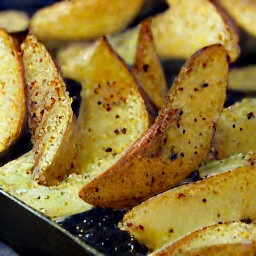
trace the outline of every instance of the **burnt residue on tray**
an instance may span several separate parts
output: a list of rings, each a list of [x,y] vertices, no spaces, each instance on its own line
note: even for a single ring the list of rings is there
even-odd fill
[[[121,221],[125,212],[124,211],[108,209],[98,208],[92,208],[91,210],[68,217],[59,224],[73,235],[79,238],[83,241],[92,246],[102,253],[107,256],[117,256],[121,255],[126,256],[141,256],[146,255],[148,251],[146,247],[138,242],[132,237],[129,236],[127,232],[118,229],[118,222]]]

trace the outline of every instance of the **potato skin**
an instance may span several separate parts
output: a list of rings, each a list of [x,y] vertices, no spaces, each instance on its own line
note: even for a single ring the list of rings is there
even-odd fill
[[[216,123],[218,119],[224,103],[228,72],[227,53],[223,46],[219,45],[214,45],[205,48],[198,52],[185,64],[173,85],[155,123],[128,149],[124,156],[106,171],[84,187],[79,193],[80,197],[87,202],[96,206],[104,207],[121,208],[131,207],[138,204],[152,196],[167,190],[177,185],[193,171],[197,168],[200,163],[207,153],[212,137]],[[216,73],[220,75],[217,78]]]
[[[63,1],[44,8],[40,10],[32,17],[29,31],[39,38],[44,41],[53,40],[88,40],[95,39],[101,36],[115,33],[120,31],[126,27],[133,19],[139,11],[145,0],[132,0],[128,1],[116,0],[111,0],[106,4],[105,0],[74,0],[70,1]]]

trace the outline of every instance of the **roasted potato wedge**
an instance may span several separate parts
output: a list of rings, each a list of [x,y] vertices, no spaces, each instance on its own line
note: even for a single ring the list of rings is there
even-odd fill
[[[70,215],[88,210],[93,206],[87,204],[78,197],[77,193],[85,182],[85,178],[82,175],[72,174],[63,181],[57,186],[48,187],[39,185],[31,180],[31,174],[35,161],[35,151],[30,151],[21,157],[10,162],[0,168],[0,188],[18,198],[25,203],[35,209],[52,219],[60,219]]]
[[[152,256],[165,256],[170,255],[175,256],[179,256],[195,250],[203,249],[206,247],[219,245],[223,244],[223,245],[227,244],[231,245],[242,244],[247,245],[251,244],[256,243],[256,224],[249,224],[238,222],[230,222],[232,223],[217,224],[205,227],[196,231],[191,233],[175,242],[167,245],[149,255]]]
[[[5,31],[0,29],[0,60],[1,58],[0,67],[0,100],[1,104],[0,117],[0,152],[4,151],[16,140],[20,133],[22,128],[25,116],[26,107],[25,98],[25,89],[22,64],[14,43],[12,39]]]
[[[119,58],[108,43],[106,38],[102,38],[96,44],[93,49],[84,61],[82,87],[82,103],[80,109],[78,120],[80,130],[79,149],[79,164],[81,172],[90,175],[91,179],[96,177],[120,158],[124,151],[148,129],[151,123],[150,117],[146,108],[144,100],[140,92],[140,89],[134,77],[123,61]]]
[[[158,109],[162,106],[164,102],[164,98],[167,92],[167,86],[162,66],[158,55],[155,46],[153,36],[151,31],[150,22],[145,20],[141,25],[138,40],[135,61],[133,71],[136,77],[139,81],[150,99]]]
[[[237,221],[241,219],[250,219],[252,220],[256,218],[256,206],[254,200],[256,180],[256,164],[249,165],[245,165],[239,168],[185,185],[173,189],[154,197],[134,208],[124,216],[121,227],[122,229],[127,231],[139,241],[152,250],[158,249],[168,243],[173,242],[192,232],[204,227],[222,222]]]
[[[199,177],[204,178],[219,174],[225,172],[241,167],[245,165],[250,165],[254,162],[256,158],[255,153],[251,152],[245,153],[247,154],[242,153],[236,154],[231,156],[231,157],[220,160],[212,161],[204,165],[204,164],[199,167],[198,170]]]
[[[6,30],[7,32],[11,33],[15,33],[24,31],[28,29],[29,23],[29,19],[28,15],[24,12],[15,10],[8,10],[4,11],[1,11],[0,14],[0,28],[2,28]]]
[[[256,65],[250,65],[245,67],[235,68],[231,69],[229,75],[228,87],[229,89],[243,92],[248,93],[252,92],[256,92]]]
[[[250,34],[254,36],[256,36],[256,28],[255,24],[256,10],[256,2],[253,0],[243,1],[245,0],[218,0],[225,8],[230,15],[236,22],[238,25]]]
[[[63,1],[44,8],[40,10],[32,17],[30,25],[30,31],[36,36],[43,41],[54,40],[83,40],[94,39],[101,36],[118,32],[125,28],[130,23],[140,10],[145,0],[133,0],[125,2],[121,0],[113,0],[106,2],[103,0],[73,0],[71,1]]]
[[[236,29],[230,19],[216,1],[204,0],[193,0],[189,1],[185,0],[167,0],[170,7],[167,11],[152,18],[152,29],[155,40],[155,42],[158,53],[162,59],[177,58],[182,58],[186,59],[191,56],[194,52],[205,46],[216,43],[223,44],[227,50],[230,57],[231,61],[235,61],[239,55],[240,49],[238,44],[239,40]],[[133,63],[134,59],[138,35],[138,28],[123,33],[112,38],[110,41],[119,54],[129,63]]]
[[[218,119],[224,103],[228,73],[227,53],[224,47],[220,45],[212,45],[201,50],[191,57],[182,69],[171,88],[166,101],[159,114],[155,122],[127,151],[118,161],[107,170],[82,189],[79,194],[81,198],[87,202],[96,206],[119,208],[131,207],[143,201],[152,196],[175,186],[188,176],[191,172],[195,170],[207,153],[212,137],[215,125]]]
[[[223,110],[219,121],[217,126],[215,135],[213,141],[213,145],[215,149],[218,158],[223,159],[238,153],[246,153],[250,151],[256,152],[255,140],[253,137],[255,133],[256,125],[256,98],[245,98],[240,102],[238,102],[231,106]]]
[[[253,244],[225,244],[209,246],[201,248],[197,248],[181,254],[178,255],[180,256],[203,256],[207,255],[216,256],[254,256],[256,252],[256,247],[255,243],[251,243]]]
[[[43,45],[39,43],[34,36],[29,35],[22,45],[22,53],[25,72],[25,76],[27,88],[29,120],[29,125],[32,135],[32,140],[35,150],[35,164],[33,168],[34,178],[40,185],[56,185],[69,174],[75,171],[76,143],[76,131],[77,129],[76,120],[71,107],[71,100],[66,91],[66,87],[55,66],[50,56]]]

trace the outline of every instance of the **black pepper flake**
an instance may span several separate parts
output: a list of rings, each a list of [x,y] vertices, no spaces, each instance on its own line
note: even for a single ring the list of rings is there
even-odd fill
[[[100,105],[101,105],[101,101],[98,101],[97,104]]]
[[[242,128],[238,129],[241,131],[244,129]]]
[[[234,128],[237,126],[234,124],[231,126]]]
[[[202,202],[206,203],[207,200],[205,198],[201,200],[203,201]]]
[[[201,86],[204,88],[208,87],[210,85],[208,83],[204,82]]]
[[[143,65],[143,71],[146,72],[148,71],[149,67],[149,66],[150,65],[147,64]]]
[[[184,153],[183,152],[180,154],[182,158],[183,156],[184,158]]]
[[[105,151],[108,152],[112,152],[112,148],[108,147],[108,149],[107,147]]]
[[[175,160],[177,159],[178,155],[177,153],[172,153],[170,156],[170,160],[174,161]]]
[[[121,130],[122,134],[126,134],[127,130],[128,129],[124,128]]]
[[[251,112],[247,114],[247,119],[249,120],[254,117],[254,116],[253,112]]]
[[[116,115],[115,117],[116,119],[120,118],[120,115]]]
[[[198,88],[194,88],[195,93],[196,91],[200,91],[199,90]]]
[[[174,231],[172,227],[170,230],[169,228],[169,233],[173,233]]]
[[[197,122],[197,119],[195,117],[194,122]]]

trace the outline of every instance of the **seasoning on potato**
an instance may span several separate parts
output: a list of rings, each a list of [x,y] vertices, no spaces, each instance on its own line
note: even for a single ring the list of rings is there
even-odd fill
[[[29,35],[21,45],[22,51],[22,57],[24,65],[28,106],[29,121],[29,125],[32,135],[32,140],[35,150],[35,164],[33,168],[34,179],[41,185],[56,185],[68,175],[76,170],[76,137],[77,129],[76,120],[71,107],[71,99],[66,91],[66,87],[49,54],[41,43],[40,44],[34,36]]]
[[[209,149],[215,127],[224,104],[228,75],[228,70],[227,53],[224,47],[220,45],[212,45],[201,50],[192,56],[183,67],[174,82],[168,94],[165,102],[154,124],[136,141],[132,145],[119,160],[108,169],[83,188],[79,193],[80,197],[88,203],[101,207],[121,208],[132,207],[159,193],[174,187],[191,174],[199,165],[206,155]]]
[[[25,89],[23,73],[23,68],[20,57],[18,53],[14,42],[11,36],[8,35],[4,30],[0,30],[0,60],[1,58],[0,67],[0,99],[1,103],[0,116],[0,152],[6,151],[9,147],[17,139],[21,132],[25,117],[26,107],[25,100]]]

